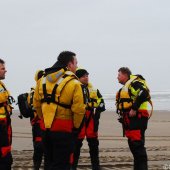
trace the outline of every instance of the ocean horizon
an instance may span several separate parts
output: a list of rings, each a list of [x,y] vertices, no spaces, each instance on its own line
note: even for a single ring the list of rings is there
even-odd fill
[[[151,97],[153,104],[154,110],[165,110],[170,111],[170,90],[165,90],[167,91],[152,91],[151,93]],[[102,93],[102,95],[104,99],[106,107],[106,110],[109,111],[114,111],[116,110],[115,103],[115,98],[116,94],[114,93]],[[17,105],[15,105],[13,106],[15,111],[19,110]],[[148,104],[148,108],[150,109],[150,107]]]
[[[170,111],[170,90],[165,90],[167,91],[152,91],[151,93],[151,97],[153,104],[154,110],[165,110]],[[106,107],[106,109],[111,111],[114,110],[114,111],[116,110],[115,103],[115,98],[116,94],[114,93],[104,93],[102,94],[105,101]],[[151,107],[149,106],[148,106],[149,108]]]

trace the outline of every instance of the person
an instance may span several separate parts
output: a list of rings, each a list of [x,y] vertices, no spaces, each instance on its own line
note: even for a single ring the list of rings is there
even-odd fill
[[[13,97],[12,97],[2,81],[1,80],[5,79],[6,70],[5,65],[5,61],[1,59],[0,60],[0,169],[3,170],[10,170],[13,162],[11,151],[12,139],[12,132],[11,121],[10,117],[12,113],[12,105],[11,105],[14,101]]]
[[[69,51],[65,51],[60,53],[55,64],[51,67],[46,69],[43,77],[38,80],[35,90],[33,102],[34,107],[40,119],[42,120],[40,125],[43,132],[44,157],[45,161],[45,169],[66,170],[70,170],[71,152],[72,152],[73,142],[81,123],[85,113],[85,104],[83,92],[81,84],[78,80],[74,73],[76,72],[77,65],[77,61],[76,54]]]
[[[116,101],[117,113],[121,115],[120,119],[118,120],[122,123],[125,133],[125,135],[128,139],[128,144],[131,152],[132,152],[134,159],[134,170],[146,170],[148,169],[147,160],[147,155],[145,145],[145,130],[147,129],[147,125],[149,116],[148,107],[148,102],[150,102],[151,103],[149,91],[148,87],[144,78],[140,75],[132,75],[132,74],[129,68],[125,67],[121,67],[118,71],[118,79],[119,83],[123,85],[123,86],[118,92],[116,96]]]
[[[42,131],[40,127],[40,120],[33,105],[33,99],[35,88],[31,88],[31,90],[28,96],[28,103],[31,108],[31,109],[33,112],[32,117],[31,115],[30,120],[32,127],[33,144],[34,151],[33,154],[33,160],[34,170],[39,170],[41,166],[42,161],[44,152],[43,150],[42,137]],[[45,73],[41,70],[39,70],[36,72],[35,79],[36,83],[43,75]]]
[[[38,170],[40,169],[43,156],[44,151],[43,153],[42,136],[42,132],[40,126],[40,120],[36,112],[36,111],[33,106],[33,98],[35,89],[36,88],[32,87],[29,93],[23,93],[18,96],[18,104],[17,102],[19,109],[20,113],[19,118],[21,118],[22,120],[23,117],[28,118],[30,118],[30,122],[32,127],[33,147],[34,151],[33,152],[33,164],[34,170]],[[42,70],[38,70],[36,73],[35,78],[36,83],[43,75],[44,72]]]
[[[77,69],[76,74],[80,81],[86,88],[86,94],[87,102],[86,112],[83,125],[78,135],[78,140],[77,138],[74,152],[74,157],[73,161],[72,170],[76,170],[77,168],[79,158],[80,154],[80,150],[83,144],[83,141],[85,137],[88,143],[90,156],[91,160],[92,168],[92,170],[98,170],[100,169],[99,160],[99,149],[98,130],[100,114],[101,112],[105,111],[105,104],[101,94],[100,93],[98,89],[96,90],[89,81],[89,73],[84,69]]]

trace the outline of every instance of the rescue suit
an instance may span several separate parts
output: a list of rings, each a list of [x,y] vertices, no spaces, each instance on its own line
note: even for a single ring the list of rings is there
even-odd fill
[[[83,93],[81,85],[74,73],[69,71],[64,68],[57,67],[53,68],[53,67],[45,70],[45,74],[42,78],[38,80],[34,95],[34,100],[33,104],[36,111],[38,115],[41,120],[41,128],[43,131],[43,142],[45,150],[45,159],[49,162],[45,165],[45,169],[66,170],[70,170],[70,157],[72,149],[73,133],[73,129],[78,129],[81,123],[85,113],[85,108],[86,106],[84,102]]]
[[[28,95],[28,103],[33,113],[34,114],[29,114],[34,116],[30,117],[30,121],[32,126],[33,145],[34,151],[33,156],[33,160],[34,168],[35,170],[39,170],[41,166],[43,156],[44,150],[43,152],[42,136],[42,131],[40,127],[40,123],[41,121],[38,116],[35,110],[34,111],[33,102],[33,98],[35,89],[33,88],[31,88],[31,90],[29,94]]]
[[[86,85],[85,91],[86,89],[86,97],[87,103],[86,112],[82,126],[79,134],[78,135],[78,139],[76,140],[76,144],[75,148],[74,155],[72,170],[76,170],[77,168],[79,158],[80,154],[80,150],[83,144],[83,141],[85,136],[89,146],[90,159],[91,157],[92,170],[98,170],[100,169],[99,162],[99,150],[98,146],[99,146],[98,134],[98,130],[100,115],[101,112],[105,111],[105,104],[101,94],[100,94],[99,90],[94,89],[92,85],[89,82],[87,87]]]
[[[14,101],[14,100],[11,95],[10,97],[9,91],[6,88],[4,84],[0,81],[0,169],[3,170],[9,170],[11,169],[12,161],[11,147],[12,141],[12,131],[10,115],[12,114],[12,109],[13,109],[11,105]]]
[[[134,159],[134,170],[146,170],[148,169],[147,162],[147,155],[145,147],[144,148],[145,142],[145,131],[147,128],[147,126],[149,115],[147,108],[150,101],[149,89],[148,88],[145,79],[140,75],[131,75],[130,78],[122,88],[118,92],[116,97],[116,101],[117,111],[122,117],[120,121],[123,125],[123,127],[125,131],[125,135],[128,139],[128,141],[129,147],[133,155]],[[137,113],[135,117],[129,117],[129,113],[131,109],[132,109],[138,112]]]

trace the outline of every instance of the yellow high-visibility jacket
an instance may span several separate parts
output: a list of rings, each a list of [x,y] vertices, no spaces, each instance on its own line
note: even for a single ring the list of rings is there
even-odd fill
[[[9,99],[10,94],[8,90],[6,88],[3,82],[1,80],[0,82],[0,118],[5,118],[8,111],[8,113],[11,113],[12,111],[12,107],[9,103],[8,101]]]
[[[150,102],[150,98],[149,91],[147,87],[146,81],[145,80],[138,77],[139,76],[131,75],[129,80],[126,83],[119,91],[117,94],[116,99],[116,105],[118,110],[122,110],[131,109],[135,103],[137,98],[141,98],[144,96],[140,97],[141,91],[143,94],[146,90],[146,94],[148,94],[145,99],[141,99],[144,101],[142,103],[138,104],[139,106],[138,110],[147,110],[148,108],[148,102]],[[143,88],[142,90],[139,88],[137,88],[137,91],[132,85],[132,83],[139,82],[140,82]]]
[[[75,128],[79,128],[85,113],[85,108],[86,106],[84,101],[83,92],[81,85],[74,73],[67,71],[63,70],[65,69],[61,69],[53,73],[51,73],[45,76],[45,75],[40,79],[37,82],[37,84],[35,90],[33,102],[33,105],[39,117],[43,119],[44,121],[45,128],[51,128],[52,124],[55,119],[62,120],[68,120],[72,121]],[[52,96],[49,95],[53,93],[53,91],[55,91],[55,93],[53,102],[52,103],[50,98],[50,100],[48,99]],[[62,105],[66,105],[71,107],[67,108],[63,107]],[[54,90],[54,89],[57,85],[58,83],[58,87]],[[48,94],[44,94],[45,91]]]
[[[88,86],[87,86],[89,94],[88,99],[89,97],[88,101],[89,100],[87,104],[89,106],[87,107],[91,107],[95,108],[99,107],[101,103],[102,97],[99,97],[98,94],[98,89],[95,89],[90,82],[89,84],[88,82]]]

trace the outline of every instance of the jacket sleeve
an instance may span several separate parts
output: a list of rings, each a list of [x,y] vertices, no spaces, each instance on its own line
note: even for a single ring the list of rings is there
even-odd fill
[[[74,128],[79,128],[84,117],[85,113],[85,108],[86,106],[83,95],[83,90],[80,83],[78,82],[75,86],[75,88],[73,96],[73,102],[71,108],[71,109],[73,113],[73,120]]]
[[[42,117],[41,102],[40,96],[38,91],[39,89],[39,85],[40,81],[38,81],[36,85],[36,86],[33,99],[33,106],[36,111],[36,113],[40,119]]]
[[[97,92],[98,100],[97,98],[98,107],[96,109],[101,112],[102,112],[106,110],[105,107],[105,103],[103,98],[99,90],[97,88]]]
[[[147,101],[149,94],[148,90],[145,88],[141,82],[134,82],[132,85],[131,92],[132,96],[134,92],[132,92],[132,90],[135,91],[136,94],[134,102],[132,106],[133,111],[134,110],[138,110],[140,106],[143,102]]]

